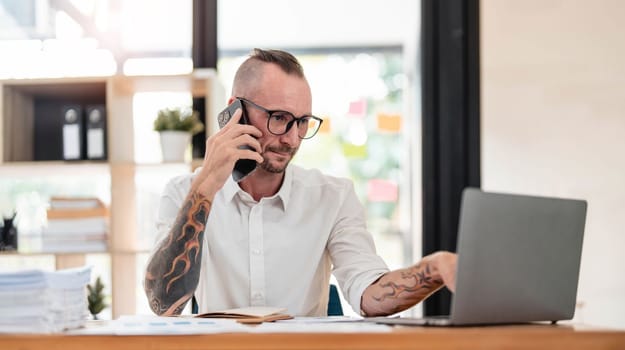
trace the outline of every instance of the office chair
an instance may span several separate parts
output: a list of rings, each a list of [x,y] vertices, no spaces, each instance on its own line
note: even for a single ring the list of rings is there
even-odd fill
[[[199,307],[196,299],[194,295],[192,298],[192,311],[191,309],[192,314],[198,314],[199,312]]]
[[[338,290],[335,285],[331,284],[329,290],[328,312],[327,313],[328,316],[343,316],[343,311],[339,295]],[[199,308],[195,296],[192,296],[192,313],[197,315]]]
[[[331,283],[329,290],[328,312],[327,313],[328,316],[343,316],[343,311],[338,291],[337,287]]]

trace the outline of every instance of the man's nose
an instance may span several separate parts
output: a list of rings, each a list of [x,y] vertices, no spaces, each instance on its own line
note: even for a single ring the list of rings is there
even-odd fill
[[[296,145],[299,141],[300,139],[298,133],[298,127],[297,122],[293,122],[290,126],[290,127],[285,134],[283,134],[281,138],[282,142],[292,146]]]

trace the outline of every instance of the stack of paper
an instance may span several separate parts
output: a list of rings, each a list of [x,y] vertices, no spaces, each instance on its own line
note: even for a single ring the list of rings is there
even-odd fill
[[[50,202],[50,207],[47,211],[47,225],[42,230],[42,251],[58,253],[85,252],[101,252],[107,250],[108,214],[108,210],[98,198],[75,198],[53,197]]]
[[[91,267],[84,267],[50,272],[46,272],[39,270],[32,270],[13,272],[0,272],[0,333],[50,333],[80,327],[85,324],[88,317],[86,286],[90,279]]]

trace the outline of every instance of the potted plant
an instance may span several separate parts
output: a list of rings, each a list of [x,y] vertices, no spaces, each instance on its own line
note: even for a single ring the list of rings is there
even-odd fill
[[[105,302],[104,287],[99,276],[97,278],[94,285],[89,284],[87,285],[88,293],[87,302],[88,300],[88,307],[89,311],[92,315],[94,320],[98,319],[97,315],[107,306]]]
[[[190,142],[191,136],[196,134],[202,131],[204,127],[203,123],[199,120],[197,112],[188,107],[177,107],[173,108],[165,108],[158,111],[158,115],[154,122],[154,130],[160,133],[161,148],[164,162],[180,162],[184,160],[184,153]]]

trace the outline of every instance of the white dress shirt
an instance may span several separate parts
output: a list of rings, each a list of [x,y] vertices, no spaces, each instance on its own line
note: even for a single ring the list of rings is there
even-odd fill
[[[355,311],[359,314],[362,292],[389,269],[376,253],[372,237],[366,228],[364,209],[356,195],[351,181],[324,175],[317,170],[306,170],[291,164],[286,170],[283,184],[276,195],[256,201],[230,178],[214,198],[205,229],[202,253],[202,265],[198,287],[195,294],[201,312],[249,306],[274,306],[287,308],[290,314],[302,316],[323,316],[327,314],[328,293],[330,274],[334,274],[345,297]],[[199,171],[195,173],[176,177],[168,183],[161,198],[157,221],[158,239],[166,237],[189,190],[192,181]]]

